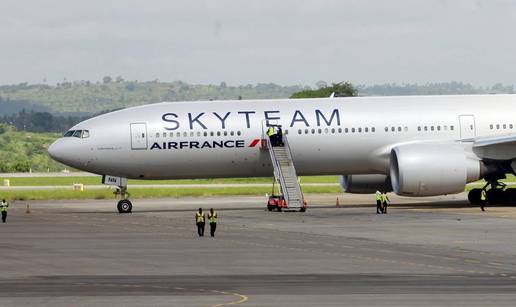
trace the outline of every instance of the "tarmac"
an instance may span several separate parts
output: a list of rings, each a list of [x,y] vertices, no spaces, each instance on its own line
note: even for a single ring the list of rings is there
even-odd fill
[[[468,205],[464,195],[416,199],[391,196],[394,205],[384,214],[375,214],[374,195],[306,195],[310,206],[306,213],[265,211],[265,197],[238,197],[151,199],[133,200],[133,214],[116,214],[114,200],[17,202],[11,205],[7,223],[0,225],[0,306],[462,306],[514,306],[516,293],[516,207],[487,208],[486,213]],[[198,207],[218,209],[219,221],[216,237],[198,237],[194,223],[194,214]]]

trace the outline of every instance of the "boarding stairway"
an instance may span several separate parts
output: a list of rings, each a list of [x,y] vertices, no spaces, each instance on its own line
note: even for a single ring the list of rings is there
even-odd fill
[[[267,145],[274,168],[274,175],[277,181],[279,182],[282,193],[286,202],[286,207],[281,208],[284,210],[301,211],[306,211],[304,198],[294,165],[289,144],[285,134],[282,139],[284,144],[283,146],[272,146],[271,140],[267,137]]]

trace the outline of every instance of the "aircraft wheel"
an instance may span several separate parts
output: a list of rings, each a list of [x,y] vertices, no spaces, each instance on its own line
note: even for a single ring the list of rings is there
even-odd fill
[[[507,194],[507,199],[509,204],[514,205],[516,205],[516,189],[512,188],[508,189],[504,192]]]
[[[117,205],[117,210],[118,208],[119,213],[131,213],[132,211],[132,204],[129,200],[125,199],[121,200],[120,200]]]
[[[506,201],[506,196],[507,194],[501,189],[491,189],[486,192],[486,193],[488,204],[492,205],[496,205],[505,204],[507,200]]]
[[[481,192],[482,190],[478,188],[477,188],[470,190],[468,194],[468,199],[471,205],[480,205],[481,197]]]

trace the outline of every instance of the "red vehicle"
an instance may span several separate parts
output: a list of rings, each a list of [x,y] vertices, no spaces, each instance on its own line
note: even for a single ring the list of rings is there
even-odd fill
[[[276,211],[281,211],[283,207],[286,207],[286,202],[283,196],[284,195],[270,195],[267,204],[267,208],[269,211],[278,210]]]

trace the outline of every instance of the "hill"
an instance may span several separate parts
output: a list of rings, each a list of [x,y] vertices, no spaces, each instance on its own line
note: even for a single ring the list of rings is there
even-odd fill
[[[59,134],[49,133],[40,133],[20,132],[16,131],[14,127],[2,124],[0,124],[0,172],[27,172],[31,170],[40,172],[53,171],[60,171],[66,167],[52,160],[47,153],[47,148],[53,141],[59,137]]]

